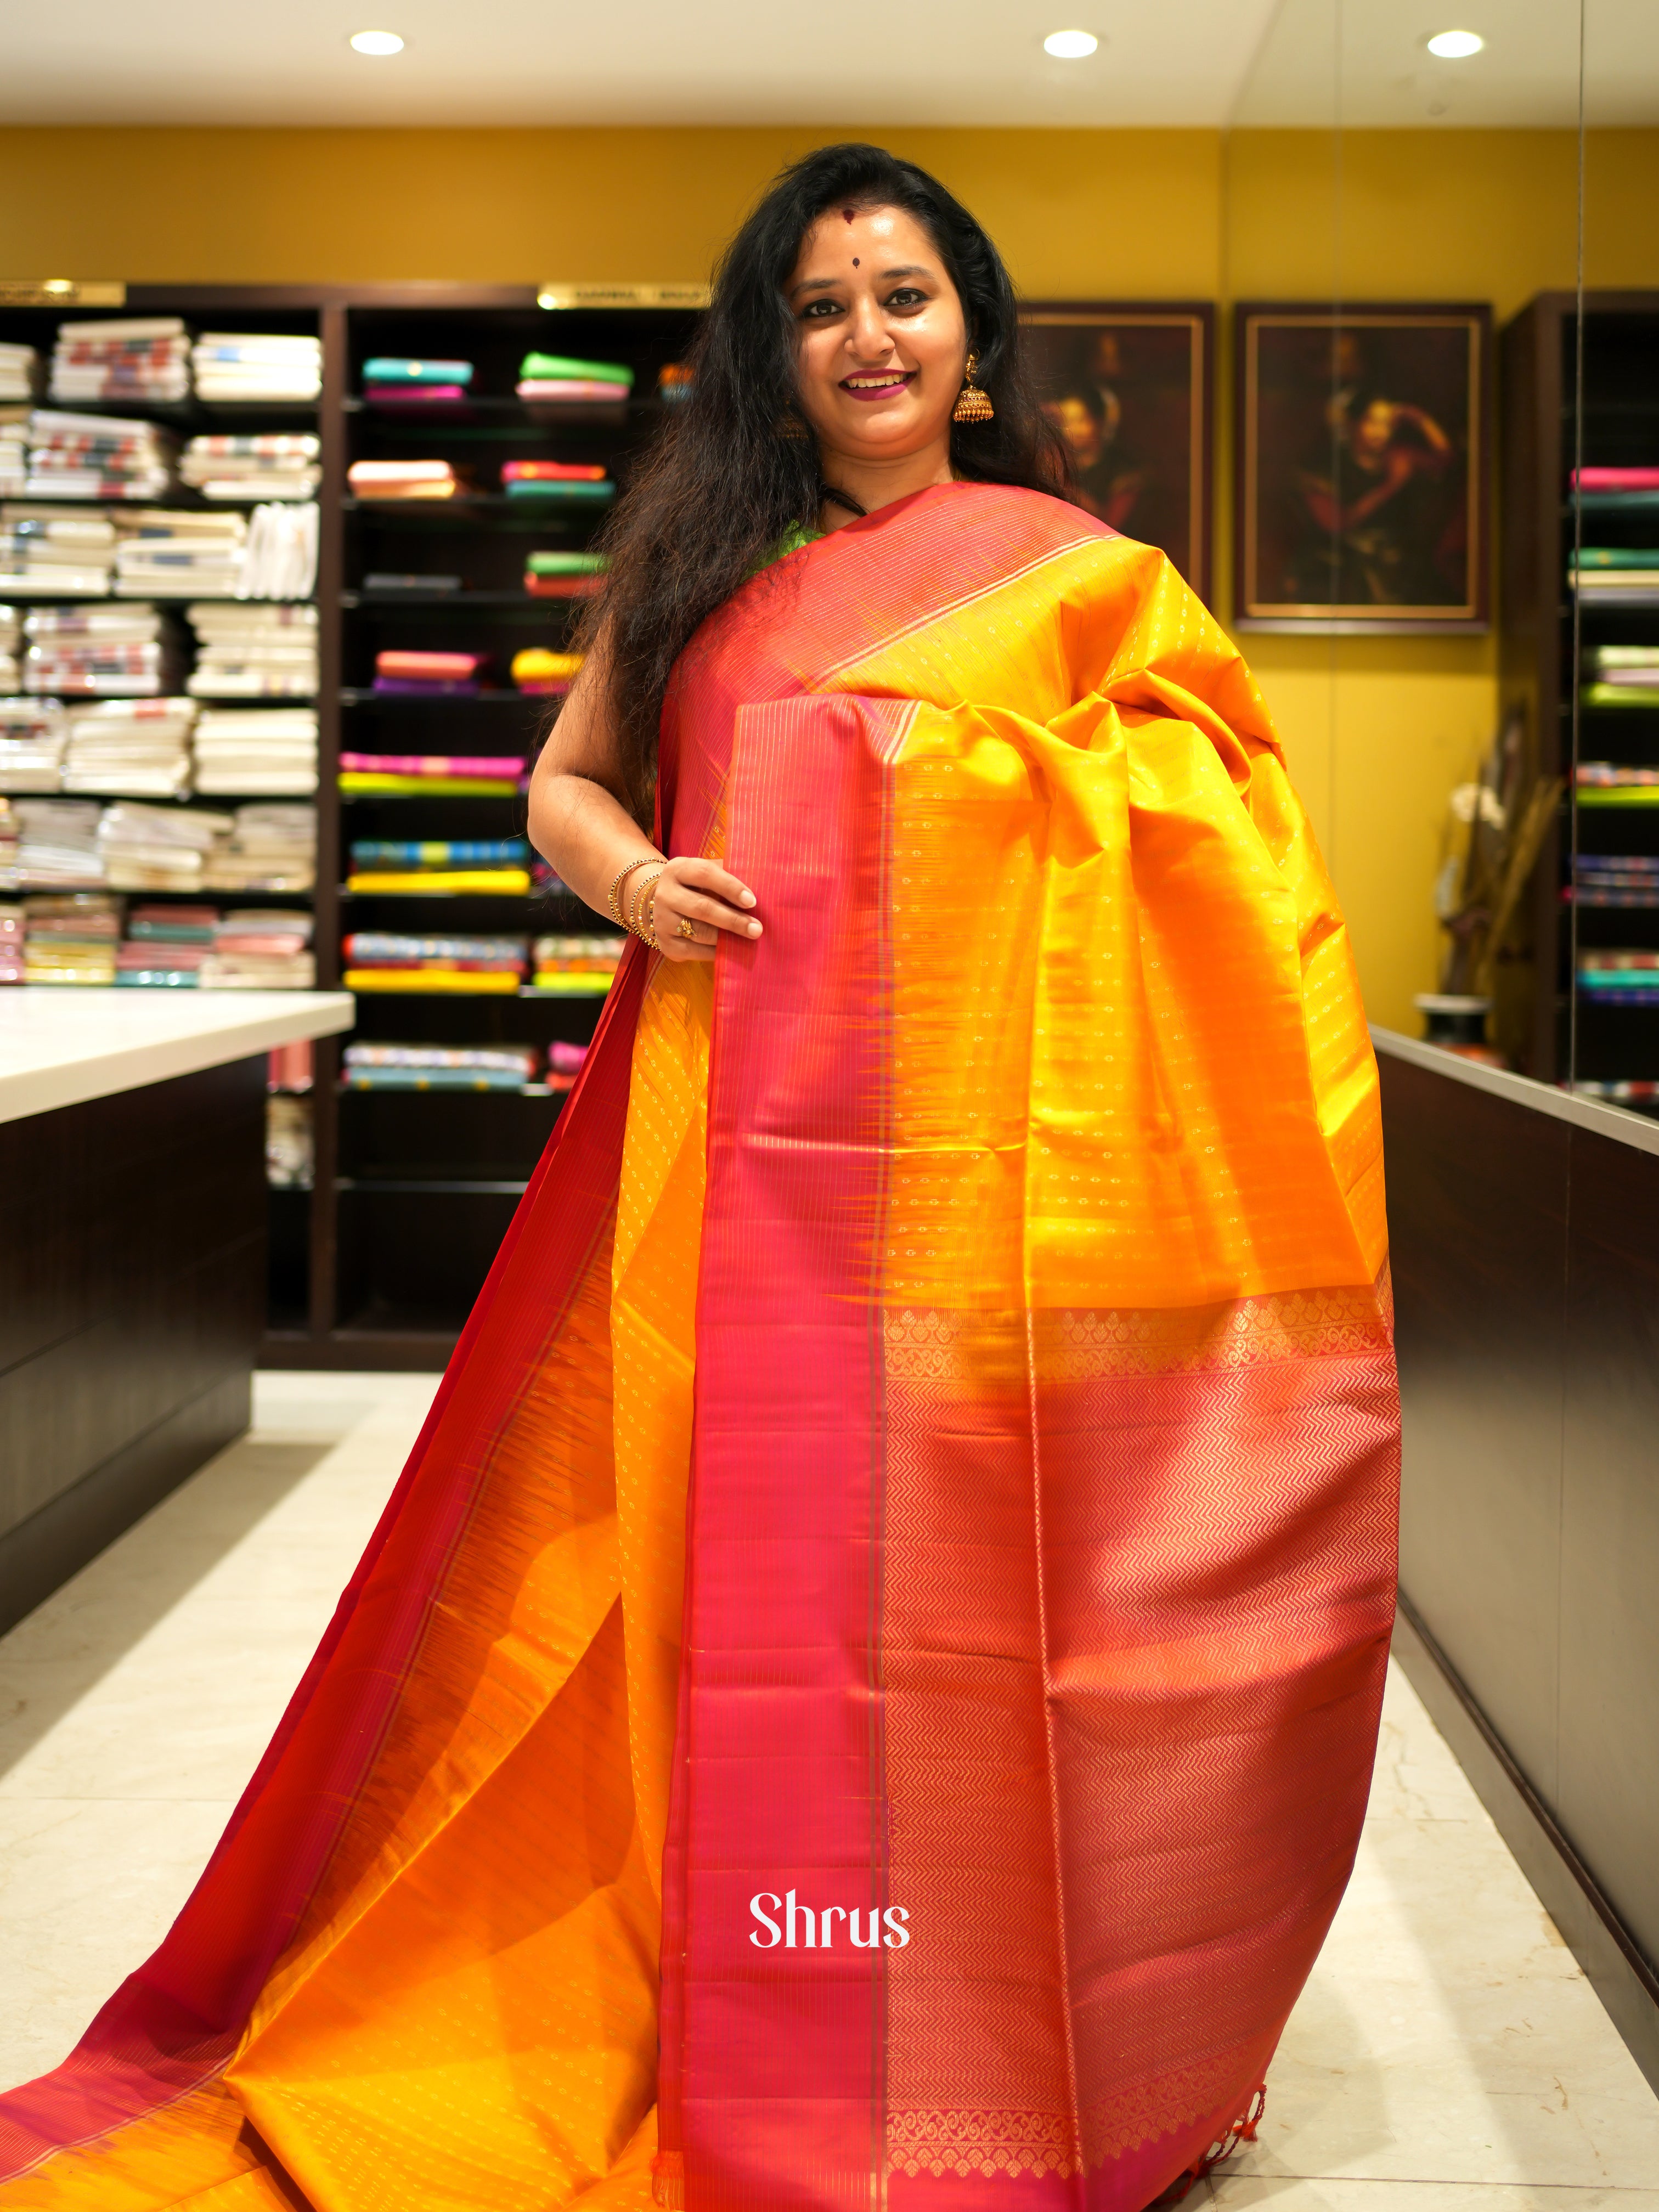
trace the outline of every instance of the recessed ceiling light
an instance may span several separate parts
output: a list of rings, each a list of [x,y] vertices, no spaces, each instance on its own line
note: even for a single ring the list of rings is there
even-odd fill
[[[1449,59],[1468,58],[1482,51],[1486,42],[1480,34],[1468,30],[1451,29],[1432,35],[1426,40],[1427,50],[1437,58]]]
[[[1043,41],[1044,51],[1052,57],[1066,59],[1085,58],[1096,52],[1099,41],[1095,35],[1080,29],[1064,29],[1049,33]]]
[[[393,55],[404,50],[404,40],[394,32],[381,30],[365,30],[352,35],[349,42],[355,51],[368,55],[383,57]]]

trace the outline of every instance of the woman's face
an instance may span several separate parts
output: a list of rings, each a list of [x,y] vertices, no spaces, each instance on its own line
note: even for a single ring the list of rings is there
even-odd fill
[[[803,413],[825,448],[867,461],[900,459],[948,438],[951,413],[963,385],[967,340],[962,303],[932,240],[912,218],[895,208],[832,210],[812,226],[785,289],[798,333],[799,398]]]

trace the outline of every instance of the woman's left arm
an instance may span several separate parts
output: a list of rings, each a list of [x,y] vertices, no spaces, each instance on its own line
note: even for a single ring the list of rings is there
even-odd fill
[[[750,939],[762,934],[752,891],[716,863],[693,856],[666,860],[641,831],[625,802],[620,751],[608,705],[605,672],[605,640],[603,632],[564,702],[532,776],[528,814],[530,840],[562,879],[595,911],[605,913],[620,875],[620,908],[625,919],[637,912],[642,934],[670,960],[712,960],[720,931]]]

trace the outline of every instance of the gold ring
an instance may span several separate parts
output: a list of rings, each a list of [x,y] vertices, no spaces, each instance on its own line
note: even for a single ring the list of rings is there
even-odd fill
[[[689,918],[683,917],[677,922],[676,933],[679,938],[690,940],[695,940],[696,933],[694,925]]]

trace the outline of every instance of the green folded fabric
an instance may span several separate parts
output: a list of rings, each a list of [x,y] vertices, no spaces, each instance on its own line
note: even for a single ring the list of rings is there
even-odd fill
[[[515,500],[536,500],[603,505],[613,501],[617,488],[613,483],[547,480],[514,480],[506,486],[507,496]]]
[[[1615,548],[1583,547],[1577,555],[1578,563],[1582,569],[1644,569],[1659,568],[1659,548]]]
[[[520,380],[581,380],[614,383],[625,391],[632,389],[635,375],[630,366],[533,352],[526,356],[520,368]]]
[[[582,552],[538,551],[528,555],[526,564],[527,573],[538,575],[583,575],[604,573],[608,564],[604,556]]]
[[[1627,708],[1651,712],[1659,708],[1659,689],[1632,685],[1623,685],[1603,683],[1592,683],[1581,686],[1581,702],[1587,707],[1600,708]]]

